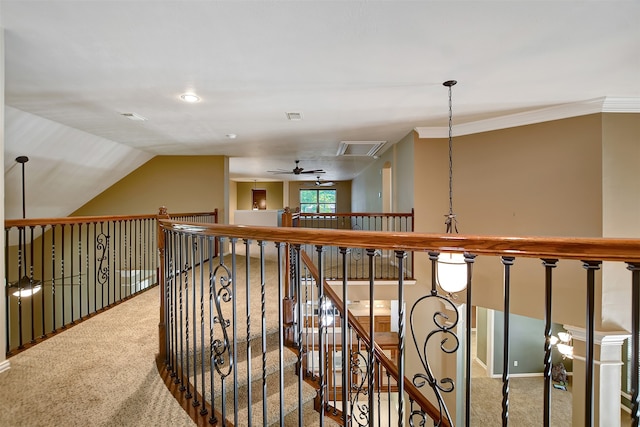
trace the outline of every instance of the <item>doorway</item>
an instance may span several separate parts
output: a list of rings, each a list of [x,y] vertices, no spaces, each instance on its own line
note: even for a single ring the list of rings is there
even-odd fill
[[[252,189],[252,210],[267,210],[266,195],[266,189]]]

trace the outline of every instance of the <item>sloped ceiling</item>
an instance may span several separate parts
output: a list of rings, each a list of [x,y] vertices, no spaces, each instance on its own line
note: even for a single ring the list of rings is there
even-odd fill
[[[531,111],[609,97],[637,100],[640,96],[640,1],[355,1],[48,0],[0,0],[0,17],[5,37],[5,102],[7,106],[5,163],[7,217],[20,214],[16,155],[28,155],[28,216],[57,216],[73,211],[114,180],[154,155],[228,155],[232,180],[274,180],[267,170],[292,169],[297,158],[306,169],[325,169],[324,180],[350,180],[374,162],[370,156],[337,156],[341,141],[388,141],[379,154],[416,128],[447,128],[448,102],[444,80],[457,79],[453,95],[454,127]],[[200,95],[200,103],[184,104],[179,95],[193,91]],[[136,113],[148,120],[139,123],[125,119],[122,113]],[[276,175],[276,179],[316,179],[312,176]],[[288,112],[300,112],[303,120],[287,120]]]
[[[30,218],[65,217],[126,175],[153,157],[153,154],[146,152],[97,136],[9,107],[5,105],[5,155],[4,159],[5,205],[5,218],[22,218],[22,166],[14,160],[17,156],[26,155],[30,159],[25,165],[25,194],[26,216]]]

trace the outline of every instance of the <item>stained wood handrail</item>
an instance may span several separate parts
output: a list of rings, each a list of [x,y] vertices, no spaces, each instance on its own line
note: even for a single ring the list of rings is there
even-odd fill
[[[301,217],[325,216],[346,217],[402,217],[409,218],[413,217],[413,213],[370,213],[366,212],[348,213],[307,213],[300,212],[295,213]]]
[[[78,224],[95,223],[117,221],[135,220],[142,219],[156,219],[158,214],[139,214],[135,215],[118,215],[96,216],[73,216],[57,218],[38,218],[16,219],[5,219],[5,228],[14,227],[32,227],[43,225],[57,225]],[[216,209],[212,212],[178,213],[170,213],[169,217],[202,216],[208,215],[217,216],[218,210]]]
[[[403,379],[405,391],[410,397],[432,420],[440,420],[440,412],[417,388],[406,375]],[[399,372],[395,363],[389,359],[374,340],[373,347],[375,357],[394,380],[399,381]],[[372,345],[369,335],[350,310],[347,310],[348,325],[352,327],[368,348]],[[338,309],[342,318],[344,318],[344,308],[341,299],[333,290],[325,280],[323,284],[324,293],[332,302],[334,307]],[[316,282],[319,283],[319,272],[306,252],[300,251],[301,259]],[[449,421],[444,417],[440,425],[444,427],[449,427]]]
[[[211,224],[165,220],[158,220],[162,227],[172,230],[190,233],[251,239],[296,244],[304,244],[356,248],[368,248],[413,251],[469,252],[478,255],[507,256],[552,259],[571,259],[580,260],[640,262],[640,239],[620,238],[537,237],[514,237],[455,234],[432,234],[412,232],[363,231],[324,229],[320,232],[316,229],[307,229],[295,227],[277,227]]]

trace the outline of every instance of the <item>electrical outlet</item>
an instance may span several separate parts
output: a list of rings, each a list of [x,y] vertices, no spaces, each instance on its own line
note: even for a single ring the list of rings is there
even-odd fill
[[[516,359],[514,362],[514,367],[517,367],[518,366],[518,362]]]

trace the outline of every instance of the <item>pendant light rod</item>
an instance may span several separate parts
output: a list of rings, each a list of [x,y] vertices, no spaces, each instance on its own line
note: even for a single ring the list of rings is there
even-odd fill
[[[455,228],[457,234],[457,222],[455,219],[455,215],[453,212],[453,164],[452,157],[453,159],[452,146],[452,128],[453,124],[452,119],[452,87],[458,82],[455,80],[448,80],[443,83],[444,87],[448,87],[449,107],[448,137],[449,151],[449,211],[446,222],[447,229],[446,230],[447,233],[452,233]]]
[[[29,161],[29,158],[26,156],[19,156],[14,160],[22,165],[22,209],[23,219],[27,218],[26,217],[26,212],[25,191],[25,163]]]

